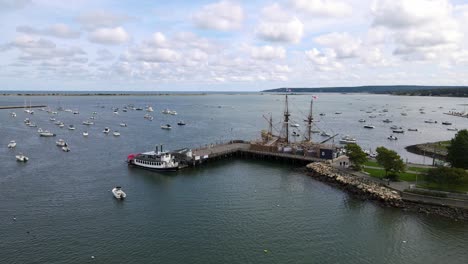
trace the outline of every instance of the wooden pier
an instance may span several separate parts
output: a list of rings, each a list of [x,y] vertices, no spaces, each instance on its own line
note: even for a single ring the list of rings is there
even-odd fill
[[[218,160],[231,157],[255,159],[260,160],[274,160],[281,161],[293,164],[306,165],[312,162],[325,161],[326,159],[300,154],[288,153],[272,151],[262,151],[253,149],[251,143],[242,141],[232,141],[228,143],[218,144],[212,144],[205,147],[192,150],[192,159],[188,165],[193,166],[197,166],[214,160]]]

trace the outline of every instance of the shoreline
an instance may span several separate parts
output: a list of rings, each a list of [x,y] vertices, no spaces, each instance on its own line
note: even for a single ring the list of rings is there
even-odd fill
[[[340,189],[362,200],[376,201],[380,206],[398,208],[404,211],[422,213],[428,215],[434,215],[439,216],[457,221],[468,221],[468,209],[433,204],[416,201],[405,200],[400,193],[385,186],[370,181],[370,180],[354,176],[341,172],[327,164],[321,163],[312,163],[306,166],[306,175],[310,176],[317,180],[324,182],[332,186]]]

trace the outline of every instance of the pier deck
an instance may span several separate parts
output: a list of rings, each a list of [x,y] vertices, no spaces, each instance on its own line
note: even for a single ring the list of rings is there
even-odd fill
[[[240,157],[244,157],[256,159],[270,159],[286,161],[294,164],[295,163],[307,164],[312,162],[323,161],[325,160],[323,159],[302,154],[285,153],[281,152],[260,151],[251,149],[251,144],[247,142],[242,143],[211,144],[204,148],[194,149],[192,153],[193,155],[192,166],[196,166],[205,162],[233,156]]]

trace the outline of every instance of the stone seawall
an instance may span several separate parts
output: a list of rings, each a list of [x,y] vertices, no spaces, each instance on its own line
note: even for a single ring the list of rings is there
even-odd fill
[[[318,162],[309,164],[306,166],[308,174],[316,179],[330,184],[346,191],[363,200],[373,200],[384,206],[400,208],[407,211],[422,213],[429,215],[436,215],[458,220],[468,221],[468,210],[460,208],[409,201],[403,200],[399,193],[384,186],[376,183],[368,179],[347,174],[339,171],[328,164]]]

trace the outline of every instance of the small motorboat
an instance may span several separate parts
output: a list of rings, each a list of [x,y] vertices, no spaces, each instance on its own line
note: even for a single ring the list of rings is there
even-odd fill
[[[402,128],[397,126],[397,125],[393,125],[389,128],[392,129],[399,129]]]
[[[146,110],[148,112],[153,112],[154,111],[152,107],[150,106],[148,106]]]
[[[416,128],[408,128],[408,131],[416,132],[419,130]]]
[[[293,131],[292,134],[292,136],[297,137],[299,137],[301,135],[295,131]]]
[[[28,126],[31,127],[36,127],[38,126],[34,123],[29,123]]]
[[[87,120],[85,121],[83,121],[82,124],[85,125],[93,125],[94,123],[94,122]]]
[[[28,118],[27,117],[24,121],[25,124],[29,124],[30,123],[30,119]]]
[[[145,113],[144,118],[149,120],[152,121],[153,119],[153,117],[151,115],[147,114],[146,115]]]
[[[382,121],[385,123],[389,123],[393,122],[389,119],[386,119]]]
[[[17,144],[14,140],[11,140],[8,145],[8,148],[12,149],[10,148],[15,148]]]
[[[105,127],[103,131],[103,133],[107,134],[110,133],[110,129],[107,127]]]
[[[18,115],[14,112],[11,112],[10,115],[11,117],[15,117]]]
[[[441,125],[452,125],[452,123],[447,121],[445,121],[441,123],[443,124]]]
[[[340,141],[341,144],[352,144],[357,142],[357,140],[356,139],[351,137],[348,135],[344,136]]]
[[[51,121],[55,121],[57,119],[53,117],[52,117],[48,119]]]
[[[75,115],[80,113],[78,112],[80,111],[74,111],[73,114],[75,114]]]
[[[117,186],[113,188],[112,191],[113,194],[116,199],[122,199],[126,198],[126,193],[122,190],[120,186]]]
[[[21,153],[20,152],[17,156],[16,154],[16,160],[20,162],[26,162],[30,159],[29,158]]]
[[[296,123],[289,125],[292,127],[297,127],[295,128],[300,127],[300,125]]]
[[[407,113],[404,112],[400,114],[403,116],[407,116]]]
[[[404,133],[404,130],[400,128],[401,129],[397,129],[393,130],[393,133]]]
[[[43,128],[39,128],[37,132],[40,133],[45,132],[41,129]]]
[[[55,137],[56,135],[57,134],[52,133],[47,130],[45,130],[42,132],[38,134],[42,137]]]
[[[179,121],[177,124],[177,125],[182,126],[186,125],[187,124],[183,121]]]
[[[60,140],[56,141],[56,145],[62,147],[66,145],[66,142],[62,139],[58,139]]]
[[[437,123],[437,121],[429,120],[425,120],[424,123],[429,123],[430,124]]]
[[[363,123],[367,121],[365,119],[361,119],[360,118],[359,122]]]
[[[162,129],[170,130],[172,128],[170,124],[165,124],[167,125],[162,125],[161,128]]]
[[[311,132],[314,134],[316,134],[320,133],[320,130],[312,130]]]
[[[86,131],[85,131],[82,133],[84,137],[86,137],[90,134]]]
[[[458,129],[456,128],[447,128],[448,131],[458,131]]]
[[[325,113],[321,113],[318,115],[322,116],[325,116]]]
[[[342,114],[342,112],[335,112],[335,114],[340,115],[338,114]]]
[[[364,125],[364,128],[371,129],[375,129],[375,127],[376,126],[372,125],[368,124],[370,125]]]
[[[329,133],[323,132],[319,135],[326,137],[330,137],[331,135]]]
[[[396,140],[399,139],[395,136],[391,135],[387,138],[390,140]]]
[[[125,123],[120,123],[120,126],[123,127],[127,127],[127,124]]]
[[[369,118],[376,118],[378,116],[374,115],[370,115]]]
[[[117,136],[116,137],[120,136],[120,132],[116,131],[114,131],[113,134],[113,136]]]
[[[177,112],[175,111],[170,111],[170,113],[168,114],[173,115],[177,115]]]
[[[69,125],[68,128],[70,130],[75,130],[75,127],[73,125]]]
[[[63,128],[65,126],[64,123],[60,123],[59,126],[61,128]]]
[[[61,151],[67,152],[71,151],[70,150],[69,146],[65,143],[65,147],[64,145],[61,149],[63,150]]]

